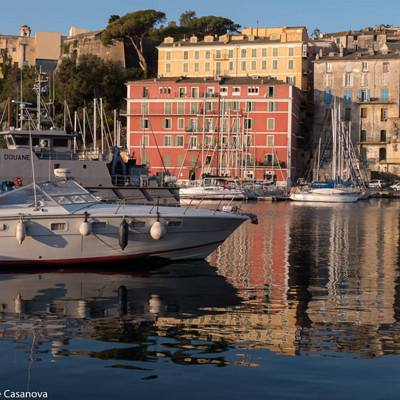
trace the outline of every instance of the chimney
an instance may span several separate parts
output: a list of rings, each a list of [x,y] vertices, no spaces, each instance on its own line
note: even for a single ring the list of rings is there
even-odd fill
[[[344,53],[344,51],[343,46],[340,46],[340,50],[339,48],[340,52],[339,56],[342,57],[343,57]]]

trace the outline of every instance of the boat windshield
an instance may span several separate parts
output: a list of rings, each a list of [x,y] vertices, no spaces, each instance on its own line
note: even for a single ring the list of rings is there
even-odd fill
[[[76,204],[98,203],[99,199],[95,197],[73,180],[64,180],[60,179],[51,181],[36,183],[36,201],[40,202],[45,201],[49,202],[54,202],[62,206]],[[32,184],[25,187],[12,190],[0,195],[0,205],[34,203],[35,197],[34,185]]]
[[[73,180],[58,180],[56,181],[51,181],[39,183],[37,186],[42,192],[56,202],[61,205],[73,204],[92,203],[96,203],[100,201],[95,197]]]

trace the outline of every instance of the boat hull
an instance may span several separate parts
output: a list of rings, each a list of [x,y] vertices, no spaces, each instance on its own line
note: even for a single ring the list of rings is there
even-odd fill
[[[85,218],[81,215],[77,215],[72,218],[63,216],[39,217],[25,217],[26,235],[22,242],[18,242],[16,235],[19,220],[15,218],[9,219],[2,217],[0,223],[8,229],[0,231],[0,238],[3,250],[0,255],[0,265],[64,264],[125,262],[130,260],[148,258],[167,260],[176,260],[203,259],[213,252],[226,238],[248,218],[240,215],[220,213],[220,216],[206,217],[195,217],[181,214],[176,215],[162,216],[159,221],[166,227],[166,235],[158,241],[151,237],[151,228],[157,220],[157,215],[127,215],[93,216],[92,226],[96,227],[88,236],[83,236],[80,232],[80,228]],[[127,243],[123,250],[120,244],[120,224],[124,219],[128,222]],[[54,232],[53,227],[64,229],[64,232]]]
[[[345,190],[337,189],[314,189],[309,191],[298,191],[290,194],[290,199],[294,201],[307,202],[313,202],[336,203],[353,203],[359,200],[359,194],[356,192],[350,192]]]

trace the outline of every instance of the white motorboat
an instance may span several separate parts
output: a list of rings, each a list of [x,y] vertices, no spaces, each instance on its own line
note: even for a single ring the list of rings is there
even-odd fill
[[[162,207],[146,205],[107,204],[103,203],[72,179],[63,179],[31,184],[0,194],[0,265],[60,264],[115,261],[147,257],[175,260],[204,258],[212,252],[237,228],[250,217],[245,214],[172,207]]]
[[[245,199],[245,196],[241,190],[214,185],[209,186],[196,186],[184,187],[179,189],[179,195],[181,199],[208,200],[241,200]]]
[[[311,188],[307,187],[301,188],[297,187],[291,189],[290,195],[290,199],[295,201],[310,202],[342,203],[352,203],[358,201],[360,194],[358,191],[345,188]]]

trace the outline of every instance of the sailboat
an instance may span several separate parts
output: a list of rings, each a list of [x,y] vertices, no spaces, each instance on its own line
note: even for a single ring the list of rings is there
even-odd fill
[[[362,195],[362,189],[366,187],[357,164],[353,146],[350,137],[350,133],[351,129],[345,129],[344,124],[339,121],[340,110],[335,107],[331,111],[332,125],[332,132],[328,142],[327,147],[332,145],[331,180],[327,183],[322,183],[318,182],[318,173],[319,169],[322,164],[322,158],[320,161],[315,176],[315,183],[303,186],[295,187],[291,189],[289,198],[294,201],[313,202],[344,203],[353,203],[359,200]]]

